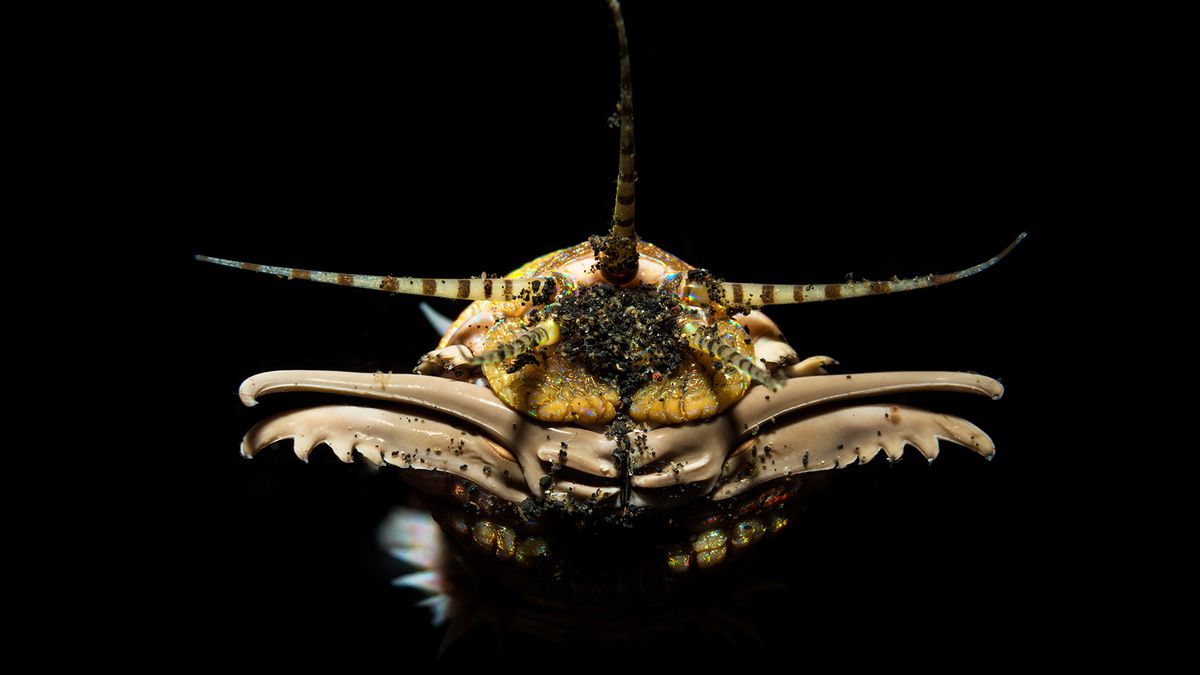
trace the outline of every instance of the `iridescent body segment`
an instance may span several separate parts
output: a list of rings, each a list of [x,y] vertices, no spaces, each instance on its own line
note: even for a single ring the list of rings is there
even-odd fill
[[[439,350],[461,344],[476,354],[498,354],[505,358],[486,358],[482,370],[492,390],[509,406],[546,422],[600,425],[613,421],[620,406],[620,398],[614,386],[594,376],[578,361],[562,356],[554,343],[536,349],[537,360],[515,369],[508,359],[543,336],[542,329],[524,320],[535,305],[523,299],[505,302],[477,301],[464,310],[440,342]],[[683,364],[675,371],[653,379],[631,397],[628,413],[635,422],[657,425],[705,419],[721,412],[744,395],[752,379],[737,368],[728,367],[713,355],[735,358],[751,369],[755,355],[749,329],[736,321],[694,314],[688,320],[706,322],[713,338],[684,356]],[[510,274],[505,279],[566,278],[558,284],[568,294],[578,287],[603,282],[595,268],[596,260],[591,244],[584,243],[537,258]],[[639,242],[638,283],[655,286],[672,275],[694,269],[684,261],[649,243]],[[692,304],[692,297],[683,297],[678,302]]]

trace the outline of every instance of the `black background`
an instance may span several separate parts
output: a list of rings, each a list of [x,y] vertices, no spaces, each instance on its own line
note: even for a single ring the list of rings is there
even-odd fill
[[[1044,648],[1052,659],[1096,657],[1103,645],[1104,496],[1100,486],[1108,423],[1098,405],[1105,224],[1101,20],[1078,3],[630,3],[625,12],[632,48],[638,157],[638,219],[641,236],[729,280],[785,283],[914,275],[958,269],[988,258],[1026,229],[1030,237],[1001,265],[978,277],[935,291],[773,310],[772,314],[801,354],[832,354],[848,370],[972,370],[1000,378],[1009,389],[1001,402],[937,397],[938,407],[970,418],[990,432],[1000,452],[991,464],[952,446],[931,467],[911,456],[890,471],[882,461],[848,470],[771,553],[774,567],[794,567],[795,586],[749,604],[755,643],[734,648],[707,638],[670,646],[688,659],[735,653],[750,661],[954,664],[964,649],[977,661],[1022,663]],[[244,376],[273,368],[406,371],[437,341],[412,299],[281,280],[193,263],[192,253],[335,271],[422,276],[496,274],[602,231],[611,214],[618,137],[605,123],[616,101],[615,35],[602,1],[569,3],[439,3],[385,10],[370,4],[210,4],[149,14],[117,95],[129,143],[119,140],[139,197],[108,227],[109,241],[151,249],[130,280],[142,283],[100,302],[136,326],[120,377],[133,378],[147,438],[109,436],[98,468],[100,632],[113,627],[104,614],[128,602],[137,605],[138,629],[103,641],[109,657],[136,661],[147,638],[200,665],[236,663],[300,669],[383,667],[416,672],[431,666],[441,634],[413,604],[418,596],[387,586],[400,569],[374,546],[374,528],[407,490],[395,476],[342,465],[321,451],[307,467],[281,449],[247,462],[236,453],[240,435],[265,412],[242,409],[234,392]],[[482,630],[451,647],[440,667],[489,662],[565,669],[554,646],[494,640]],[[583,670],[631,666],[632,655],[577,654]],[[128,420],[127,396],[108,403]]]

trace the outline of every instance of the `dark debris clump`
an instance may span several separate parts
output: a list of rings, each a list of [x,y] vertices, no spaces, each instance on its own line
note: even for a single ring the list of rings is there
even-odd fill
[[[635,238],[613,235],[589,237],[589,241],[594,253],[597,267],[606,279],[616,283],[625,283],[637,275],[639,260]]]
[[[583,364],[594,377],[611,385],[618,391],[620,402],[616,417],[605,430],[606,436],[618,441],[612,459],[622,479],[620,503],[627,506],[630,496],[631,481],[630,460],[636,449],[628,437],[639,429],[625,411],[633,394],[652,380],[675,373],[689,348],[679,331],[680,303],[673,294],[648,285],[630,289],[617,288],[608,284],[595,284],[580,288],[577,293],[564,298],[556,315],[563,336],[557,348],[561,354]]]
[[[593,376],[614,386],[621,397],[622,407],[626,406],[630,396],[652,379],[673,373],[682,362],[687,346],[680,334],[678,320],[681,309],[676,297],[653,286],[645,285],[631,289],[620,289],[607,284],[595,284],[583,287],[563,300],[556,317],[563,331],[558,353],[582,363]]]
[[[509,374],[515,373],[528,365],[538,365],[540,362],[534,354],[528,352],[517,356],[507,368],[505,372]]]

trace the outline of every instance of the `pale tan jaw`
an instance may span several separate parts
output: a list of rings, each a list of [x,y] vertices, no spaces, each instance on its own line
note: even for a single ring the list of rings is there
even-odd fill
[[[254,405],[258,396],[291,391],[321,392],[398,404],[399,409],[324,405],[278,415],[255,426],[245,437],[242,448],[248,456],[277,440],[296,438],[296,453],[304,458],[315,444],[327,443],[346,462],[356,450],[374,464],[388,463],[413,471],[443,471],[472,481],[512,503],[531,497],[564,495],[610,497],[618,490],[618,474],[611,458],[616,442],[585,428],[550,425],[509,410],[489,388],[443,378],[415,375],[294,370],[262,373],[245,380],[239,392],[245,405]],[[632,457],[632,504],[643,506],[665,505],[660,489],[686,483],[701,488],[691,493],[718,500],[734,497],[774,478],[837,468],[873,458],[881,449],[894,460],[911,444],[927,457],[937,456],[939,439],[950,440],[988,457],[995,451],[988,436],[966,420],[907,407],[884,404],[832,406],[857,399],[920,391],[951,391],[999,398],[1004,389],[993,379],[974,374],[946,372],[891,372],[797,377],[776,393],[755,386],[723,415],[700,422],[662,427],[646,432],[646,446],[653,452]],[[540,485],[555,462],[573,471],[573,480],[551,480],[547,490]],[[771,462],[750,470],[757,451],[770,446]]]

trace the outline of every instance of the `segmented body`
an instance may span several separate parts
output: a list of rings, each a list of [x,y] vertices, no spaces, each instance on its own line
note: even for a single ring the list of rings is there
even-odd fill
[[[972,373],[901,372],[828,375],[823,367],[837,363],[824,355],[801,360],[759,306],[845,299],[932,287],[982,272],[1012,250],[1016,242],[989,260],[957,272],[904,279],[817,284],[726,283],[641,239],[634,228],[634,157],[632,103],[627,43],[618,3],[610,0],[618,35],[621,67],[620,144],[616,201],[609,235],[541,256],[502,278],[419,278],[333,273],[196,256],[202,261],[290,278],[396,293],[472,301],[411,374],[278,371],[258,374],[244,381],[239,394],[248,406],[265,394],[300,391],[348,396],[373,405],[319,406],[286,412],[258,423],[242,440],[247,457],[279,440],[293,439],[295,453],[306,459],[315,445],[329,445],[344,462],[359,454],[374,465],[391,465],[434,501],[431,511],[463,553],[497,565],[504,586],[561,593],[560,581],[573,571],[586,598],[607,601],[627,580],[654,578],[654,571],[713,567],[764,536],[780,531],[808,492],[824,483],[820,475],[882,454],[895,461],[910,445],[931,460],[946,439],[990,458],[995,448],[984,432],[963,419],[870,399],[924,391],[947,391],[1000,397],[1000,383]],[[637,535],[640,541],[612,546],[591,536],[591,531]],[[613,583],[593,584],[599,574]]]
[[[489,385],[511,408],[545,421],[591,425],[611,422],[624,405],[616,387],[591,373],[585,365],[560,353],[557,344],[542,348],[537,359],[517,368],[503,361],[482,366]],[[715,361],[704,351],[688,350],[677,370],[656,373],[624,403],[633,421],[654,425],[695,421],[716,415],[743,396],[751,381],[744,373]],[[439,349],[461,345],[478,355],[510,342],[532,327],[526,319],[538,305],[528,292],[512,300],[486,300],[473,302],[455,321],[439,343]],[[560,296],[571,294],[580,288],[605,283],[597,269],[593,247],[587,242],[536,258],[508,275],[506,279],[541,277],[560,278]],[[754,361],[754,346],[750,326],[754,325],[757,333],[769,332],[778,335],[778,330],[760,312],[745,318],[743,323],[727,318],[718,306],[683,293],[677,301],[719,336],[722,350],[734,352]],[[646,286],[671,285],[671,276],[695,268],[651,243],[638,242],[640,263],[636,282]]]

